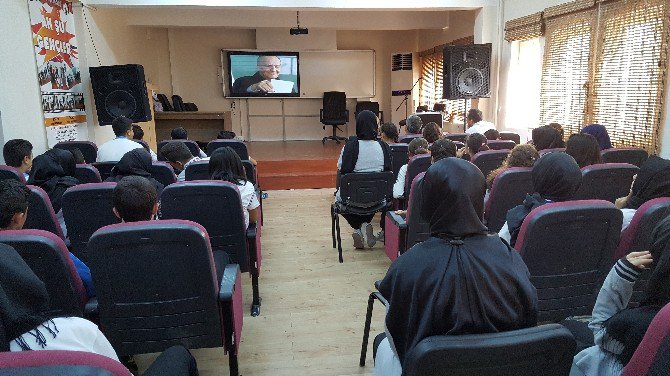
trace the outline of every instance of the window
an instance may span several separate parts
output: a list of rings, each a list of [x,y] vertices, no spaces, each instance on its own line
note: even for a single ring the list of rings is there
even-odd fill
[[[507,87],[507,106],[505,116],[505,123],[509,129],[520,131],[530,130],[540,125],[540,92],[542,68],[542,42],[540,38],[535,38],[527,40],[512,42],[511,49],[512,54]]]

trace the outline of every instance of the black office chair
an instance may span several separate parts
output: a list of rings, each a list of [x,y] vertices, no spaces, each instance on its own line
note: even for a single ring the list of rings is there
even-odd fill
[[[322,142],[324,145],[327,139],[335,140],[339,145],[341,140],[346,142],[346,138],[337,135],[337,130],[343,131],[338,126],[348,123],[349,113],[346,107],[346,94],[343,92],[330,91],[332,92],[324,92],[323,101],[323,107],[320,111],[320,122],[324,124],[323,129],[325,130],[325,125],[331,125],[333,128],[333,135],[322,138]]]
[[[361,112],[365,110],[368,110],[372,112],[380,119],[380,123],[383,123],[383,111],[380,111],[379,103],[378,102],[366,101],[359,101],[356,105],[355,116],[356,116]]]

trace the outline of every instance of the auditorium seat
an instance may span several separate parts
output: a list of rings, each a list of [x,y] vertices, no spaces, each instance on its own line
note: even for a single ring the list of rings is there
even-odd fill
[[[654,230],[660,221],[670,215],[670,198],[664,197],[647,201],[637,209],[629,225],[621,234],[620,241],[613,258],[612,263],[632,252],[649,251],[653,240],[652,235]],[[643,271],[635,284],[629,306],[634,307],[642,300],[650,273],[648,269]]]
[[[455,142],[457,141],[460,142],[465,143],[465,142],[467,138],[467,134],[463,133],[461,134],[447,134],[443,137],[449,139]]]
[[[487,143],[488,147],[492,150],[509,150],[513,149],[516,145],[517,144],[513,141],[509,140],[489,140]]]
[[[45,285],[49,298],[50,309],[57,311],[61,316],[75,316],[82,317],[84,306],[88,300],[86,292],[65,244],[61,238],[49,232],[40,230],[7,230],[0,232],[0,243],[6,244],[14,248],[37,276]]]
[[[517,144],[521,144],[521,139],[519,134],[512,132],[506,132],[504,131],[499,133],[500,135],[500,139],[503,140],[509,140],[513,141]]]
[[[638,148],[612,148],[601,151],[602,158],[604,163],[629,163],[640,167],[644,161],[648,158],[648,154],[646,150]]]
[[[209,161],[205,160],[193,162],[186,167],[185,172],[185,181],[206,180],[210,180],[209,167]]]
[[[82,184],[69,188],[64,194],[62,200],[62,208],[65,221],[68,231],[68,236],[73,252],[79,259],[88,264],[89,256],[89,252],[87,246],[89,239],[94,232],[100,228],[112,224],[119,223],[120,219],[113,214],[113,205],[112,196],[116,183],[107,182],[103,183]]]
[[[63,142],[60,142],[53,146],[57,148],[70,151],[76,149],[80,150],[84,158],[85,163],[89,164],[95,162],[96,162],[97,154],[98,149],[95,143],[88,141],[67,141]]]
[[[473,156],[471,162],[479,168],[485,177],[492,171],[500,167],[511,150],[490,150],[482,151],[478,153]]]
[[[537,289],[539,302],[538,322],[558,322],[570,316],[590,315],[604,278],[612,265],[612,258],[619,240],[622,218],[622,213],[611,203],[601,200],[585,200],[554,203],[546,204],[536,208],[525,218],[519,232],[515,247],[520,253],[530,272],[532,282]]]
[[[95,232],[89,242],[90,266],[97,294],[101,329],[119,356],[160,352],[174,345],[183,344],[192,349],[222,347],[229,355],[230,375],[238,375],[237,356],[241,337],[243,314],[240,273],[239,266],[234,264],[227,265],[221,279],[217,278],[207,231],[197,223],[180,220],[144,221],[106,226]]]
[[[549,149],[544,149],[540,151],[538,151],[539,155],[542,156],[549,153],[556,152],[565,152],[565,148],[547,148]]]
[[[410,158],[407,165],[407,169],[405,177],[404,189],[405,195],[409,195],[410,188],[413,181],[416,176],[421,173],[427,171],[431,164],[431,154],[422,154],[420,155],[415,155],[414,157]]]
[[[23,375],[40,376],[64,375],[91,376],[132,376],[131,372],[121,363],[106,356],[94,353],[81,351],[51,350],[41,350],[39,351],[0,352],[0,376],[19,376]]]
[[[98,170],[93,165],[87,164],[76,164],[75,177],[81,184],[90,183],[98,183],[102,182],[100,174]]]
[[[404,165],[408,163],[408,144],[404,143],[397,143],[389,145],[391,152],[391,162],[392,170],[394,174],[394,178],[398,179],[397,178],[400,168]]]
[[[456,335],[440,335],[424,338],[406,354],[403,370],[403,376],[433,376],[452,375],[469,376],[528,375],[567,376],[572,365],[576,343],[570,331],[558,324],[548,324],[530,328],[496,333]]]
[[[670,349],[670,304],[666,304],[655,316],[647,330],[641,342],[630,360],[622,371],[621,376],[646,376],[667,375],[670,365],[668,361],[668,352]]]
[[[105,181],[106,179],[110,177],[112,168],[119,162],[117,161],[109,161],[107,162],[97,162],[90,164],[97,169],[101,178],[101,181]]]
[[[149,167],[149,172],[151,176],[165,187],[176,182],[177,178],[171,165],[166,162],[160,162],[156,161],[151,163],[153,164]]]
[[[47,193],[41,188],[36,186],[28,185],[28,187],[31,192],[28,198],[28,204],[29,202],[27,217],[23,227],[25,229],[43,230],[54,234],[63,240],[66,240]]]
[[[219,148],[224,147],[229,147],[233,149],[238,155],[242,160],[248,160],[249,156],[246,144],[240,140],[230,139],[219,139],[210,141],[207,145],[207,155],[211,156],[214,151]]]
[[[224,265],[230,257],[230,262],[239,264],[242,273],[249,272],[252,279],[253,300],[252,305],[252,315],[257,315],[260,311],[260,297],[258,280],[261,268],[261,227],[252,222],[245,231],[242,204],[237,186],[223,181],[188,181],[173,184],[165,188],[161,195],[161,219],[179,219],[193,221],[204,227],[208,232],[215,263],[218,267],[217,271],[221,274],[222,269],[219,265]]]
[[[384,234],[385,239],[384,244],[386,254],[392,262],[408,249],[430,237],[430,231],[429,224],[420,216],[421,208],[421,199],[420,184],[426,172],[422,172],[413,179],[411,187],[408,201],[406,217],[401,216],[392,211],[386,212]]]
[[[404,143],[409,144],[412,140],[416,138],[423,137],[423,135],[421,134],[403,134],[399,136],[399,143]]]
[[[490,231],[498,233],[506,221],[507,212],[515,206],[522,204],[527,194],[532,194],[534,190],[532,179],[532,168],[513,167],[508,169],[496,176],[491,188],[488,199],[485,204],[484,215],[485,223]]]
[[[158,161],[165,161],[165,159],[160,152],[161,148],[165,145],[171,142],[182,142],[186,145],[193,156],[200,156],[200,149],[198,145],[195,141],[183,139],[179,139],[175,140],[164,140],[158,143],[157,148],[157,153]]]
[[[26,182],[24,174],[22,173],[17,169],[11,166],[4,165],[0,165],[0,180],[8,179],[12,179],[16,180],[25,184]]]
[[[573,197],[574,200],[598,199],[608,201],[614,203],[617,198],[628,196],[634,176],[638,173],[639,169],[637,166],[626,163],[605,163],[586,166],[581,169],[582,173],[582,181],[581,185]]]

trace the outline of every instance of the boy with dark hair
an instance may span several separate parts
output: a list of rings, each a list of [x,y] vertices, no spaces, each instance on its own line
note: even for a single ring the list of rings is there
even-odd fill
[[[179,181],[185,181],[185,170],[188,165],[194,162],[202,160],[207,160],[210,158],[202,158],[192,155],[185,143],[181,142],[169,142],[160,149],[160,153],[173,168],[174,169],[179,172],[177,177]]]
[[[12,179],[0,180],[0,231],[7,230],[21,230],[27,220],[30,190],[22,183]],[[89,298],[95,296],[90,269],[81,261],[71,253],[69,254],[86,290],[87,294]]]
[[[156,161],[157,157],[156,153],[152,150],[150,148],[147,143],[143,141],[144,132],[142,128],[138,125],[133,123],[132,127],[133,131],[133,140],[136,140],[141,145],[150,153],[152,160],[152,161]]]
[[[483,134],[487,131],[491,129],[496,129],[495,124],[483,120],[483,115],[481,110],[475,108],[471,108],[467,114],[467,121],[468,129],[464,132],[469,135],[475,133]]]
[[[177,127],[179,128],[174,128],[171,132],[171,136],[172,140],[188,140],[188,135],[186,130],[182,127]],[[206,158],[207,156],[200,148],[198,157],[202,158]]]
[[[32,161],[33,157],[32,152],[33,146],[29,141],[22,139],[13,139],[6,142],[3,149],[3,155],[6,165],[17,168],[24,176],[27,182],[29,176],[29,172],[32,166]]]
[[[132,120],[120,115],[119,117],[115,118],[112,124],[112,128],[116,137],[113,139],[101,145],[98,149],[97,162],[117,162],[128,152],[135,149],[144,147],[140,143],[133,141],[133,125]]]
[[[148,179],[140,176],[127,176],[120,180],[117,184],[113,192],[113,213],[120,219],[125,222],[133,222],[150,220],[155,217],[158,211],[158,197],[156,189]]]
[[[434,163],[444,158],[452,157],[456,157],[457,153],[457,146],[453,141],[449,139],[444,138],[434,142],[429,148],[431,155],[431,163]]]

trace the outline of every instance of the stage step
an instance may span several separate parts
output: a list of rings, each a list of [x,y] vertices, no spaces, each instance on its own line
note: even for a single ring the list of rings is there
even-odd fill
[[[335,188],[336,183],[337,165],[337,160],[320,159],[318,160],[297,160],[275,161],[258,161],[258,172],[260,184],[263,190],[307,189],[308,188]]]

